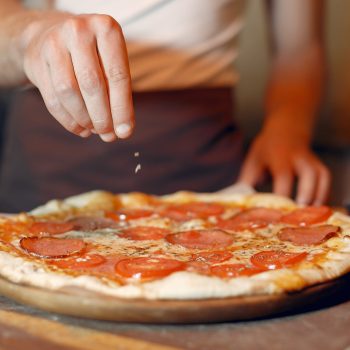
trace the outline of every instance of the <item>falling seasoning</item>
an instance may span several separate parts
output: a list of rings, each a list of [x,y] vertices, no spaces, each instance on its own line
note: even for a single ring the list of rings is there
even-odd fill
[[[135,174],[137,174],[141,169],[141,165],[142,164],[138,163],[135,169]],[[139,155],[139,152],[135,152],[134,155],[134,157],[139,157],[140,153]]]
[[[139,164],[138,163],[135,169],[135,174],[137,174],[141,169],[141,165]]]

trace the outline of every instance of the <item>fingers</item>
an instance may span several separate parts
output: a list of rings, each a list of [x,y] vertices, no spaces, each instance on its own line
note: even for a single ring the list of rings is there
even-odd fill
[[[88,130],[92,130],[93,126],[78,85],[73,68],[71,58],[67,50],[58,49],[63,46],[53,45],[50,51],[50,58],[47,57],[52,85],[55,91],[55,93],[61,104],[65,109],[79,125]]]
[[[59,22],[55,22],[35,38],[25,53],[24,63],[26,75],[39,88],[50,111],[67,129],[75,133],[86,135],[96,133],[105,141],[112,141],[117,138],[116,133],[121,138],[126,138],[132,133],[134,125],[134,118],[131,83],[126,46],[121,28],[113,18],[106,15],[84,15],[80,16],[68,15]],[[42,76],[44,69],[46,77]]]
[[[97,35],[97,46],[104,72],[109,95],[110,108],[115,132],[119,138],[127,138],[132,132],[134,125],[134,113],[132,99],[132,95],[131,80],[126,47],[123,35],[121,30],[117,23],[107,16],[95,18],[94,24]]]
[[[320,205],[324,204],[328,200],[330,192],[331,184],[331,174],[329,170],[322,163],[319,168],[318,177],[319,175],[318,186],[316,192],[314,203],[316,205]]]
[[[316,191],[318,184],[318,176],[317,171],[308,161],[303,160],[296,164],[296,171],[299,177],[299,180],[297,190],[296,200],[298,204],[304,205],[312,203],[315,196]]]
[[[37,86],[42,95],[45,104],[48,110],[52,115],[65,129],[74,134],[78,135],[82,137],[86,137],[90,136],[91,132],[78,124],[61,103],[54,90],[50,76],[49,68],[43,64],[43,68],[40,73],[41,79]]]
[[[303,205],[323,205],[327,200],[329,195],[331,182],[331,176],[329,171],[315,156],[305,155],[296,161],[294,160],[283,161],[279,158],[274,160],[264,161],[259,160],[255,155],[250,154],[244,164],[240,175],[238,181],[252,186],[256,185],[261,178],[265,169],[272,174],[273,182],[273,193],[280,195],[290,197],[293,189],[295,174],[298,181],[297,186],[296,203]]]
[[[279,195],[289,197],[291,196],[293,186],[294,178],[292,170],[287,167],[282,167],[284,168],[276,168],[271,170],[273,179],[273,192]]]
[[[257,185],[260,181],[263,175],[264,171],[262,164],[257,158],[254,154],[254,152],[251,152],[246,159],[242,167],[238,180],[238,182],[253,186]]]
[[[74,24],[78,27],[75,28],[76,36],[72,38],[69,47],[70,50],[75,74],[81,94],[83,98],[92,123],[95,130],[103,140],[108,142],[116,139],[116,136],[114,132],[111,114],[109,106],[109,100],[106,86],[98,55],[96,49],[96,42],[94,37],[88,38],[82,42],[79,42],[79,35],[84,29],[84,27],[80,28],[79,24]]]
[[[309,204],[320,205],[324,204],[327,200],[329,196],[330,189],[331,183],[331,176],[330,172],[327,167],[320,162],[315,156],[312,154],[302,159],[298,159],[295,163],[296,172],[299,178],[296,201],[300,204]]]
[[[295,139],[289,140],[289,133],[280,140],[280,135],[274,132],[266,134],[266,131],[256,138],[243,165],[238,181],[254,186],[258,183],[265,171],[272,175],[273,185],[273,192],[279,195],[291,197],[292,192],[296,177],[297,185],[296,201],[300,204],[308,205],[309,204],[320,205],[325,203],[329,196],[331,181],[331,176],[329,171],[312,152],[308,145],[295,144]],[[276,147],[277,143],[280,146]]]
[[[307,159],[309,160],[304,160],[297,165],[297,172],[299,176],[299,180],[296,201],[300,204],[309,204],[320,205],[324,204],[327,200],[329,196],[331,181],[331,176],[329,170],[317,159]]]

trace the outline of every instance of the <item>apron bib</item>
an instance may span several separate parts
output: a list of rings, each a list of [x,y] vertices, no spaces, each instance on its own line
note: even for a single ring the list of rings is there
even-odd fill
[[[140,191],[153,194],[165,194],[180,190],[188,190],[202,192],[216,191],[233,183],[237,176],[241,161],[241,138],[233,119],[233,105],[231,88],[201,89],[134,93],[134,100],[136,119],[135,133],[129,140],[104,143],[95,134],[86,140],[66,132],[48,112],[38,91],[33,89],[16,93],[9,111],[0,181],[0,210],[6,212],[28,210],[53,198],[61,198],[96,189],[102,189],[114,192]],[[140,171],[134,173],[138,164],[142,165]]]

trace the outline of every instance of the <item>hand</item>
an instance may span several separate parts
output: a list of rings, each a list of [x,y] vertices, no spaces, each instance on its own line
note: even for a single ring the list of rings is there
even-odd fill
[[[307,204],[322,205],[327,199],[329,194],[331,179],[330,172],[312,152],[307,143],[300,135],[289,128],[278,129],[270,128],[262,131],[254,141],[249,151],[241,171],[239,181],[254,186],[258,183],[266,172],[271,173],[273,180],[273,192],[280,195],[290,196],[292,191],[295,175],[298,180],[296,201],[300,204]]]
[[[85,137],[90,136],[92,132],[99,134],[102,140],[107,142],[114,141],[116,137],[123,138],[130,136],[134,126],[134,116],[132,98],[131,81],[126,46],[121,28],[114,19],[106,15],[84,15],[76,16],[59,13],[49,20],[41,19],[31,24],[25,33],[25,46],[23,62],[25,72],[28,78],[40,91],[48,110],[62,126],[72,133]]]

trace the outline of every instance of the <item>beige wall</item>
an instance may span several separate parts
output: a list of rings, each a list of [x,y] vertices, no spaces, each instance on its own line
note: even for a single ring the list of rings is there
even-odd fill
[[[324,104],[322,108],[316,135],[317,144],[341,147],[350,145],[350,0],[328,0],[327,5],[326,24],[325,22],[327,54],[329,61],[329,76]],[[248,22],[241,38],[241,54],[237,65],[241,75],[241,79],[238,89],[237,96],[239,108],[238,117],[247,135],[251,137],[255,134],[261,124],[263,101],[263,93],[269,67],[269,55],[266,44],[267,35],[263,4],[263,0],[249,0],[247,8]]]

